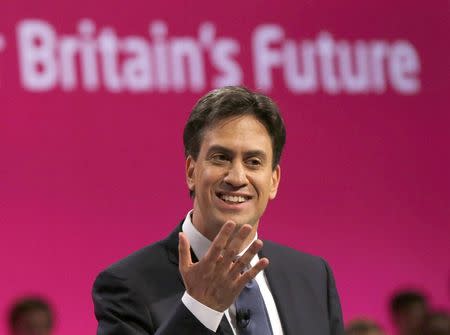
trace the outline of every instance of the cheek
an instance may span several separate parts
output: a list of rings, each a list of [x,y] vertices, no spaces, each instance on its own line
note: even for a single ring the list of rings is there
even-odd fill
[[[212,185],[220,181],[221,172],[217,169],[211,168],[206,168],[201,171],[198,176],[198,180],[200,185],[208,186]]]
[[[273,174],[269,173],[264,176],[264,180],[261,181],[261,185],[263,185],[264,189],[264,193],[268,194],[268,196],[269,196],[273,188],[273,180],[272,175]]]

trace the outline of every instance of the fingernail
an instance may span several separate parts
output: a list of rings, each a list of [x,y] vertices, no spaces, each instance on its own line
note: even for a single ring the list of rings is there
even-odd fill
[[[225,228],[229,229],[233,229],[235,225],[235,223],[231,221],[229,221],[226,223],[227,227]]]

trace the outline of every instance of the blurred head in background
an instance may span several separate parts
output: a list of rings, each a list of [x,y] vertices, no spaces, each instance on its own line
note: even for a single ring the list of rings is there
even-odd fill
[[[397,335],[422,335],[423,326],[428,310],[428,302],[424,293],[416,290],[403,290],[395,293],[390,300],[390,308],[392,319],[397,329]]]
[[[374,321],[367,319],[355,319],[347,324],[345,331],[345,335],[385,335],[385,334],[381,327]]]
[[[26,297],[16,301],[11,307],[9,314],[9,327],[12,335],[51,335],[53,331],[54,321],[54,316],[53,311],[49,303],[41,297]]]

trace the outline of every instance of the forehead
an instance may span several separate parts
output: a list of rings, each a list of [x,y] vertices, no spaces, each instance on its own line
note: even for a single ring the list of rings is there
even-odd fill
[[[272,143],[271,138],[265,126],[255,117],[251,115],[245,115],[243,116],[233,117],[221,120],[209,127],[205,130],[202,139],[201,148],[216,145],[228,145],[234,147],[239,147],[258,146],[259,149],[272,150]]]

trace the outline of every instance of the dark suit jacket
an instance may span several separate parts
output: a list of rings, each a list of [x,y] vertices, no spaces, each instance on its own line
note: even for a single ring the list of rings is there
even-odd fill
[[[109,267],[98,276],[93,286],[93,297],[98,326],[97,335],[163,335],[214,334],[231,335],[232,331],[225,315],[216,334],[202,325],[184,305],[180,300],[185,290],[178,268],[178,233],[181,228],[181,224],[168,238],[146,247]],[[276,304],[285,335],[343,335],[343,324],[340,303],[332,274],[326,262],[321,258],[305,254],[286,247],[265,241],[260,256],[267,257],[271,264],[264,270]]]

